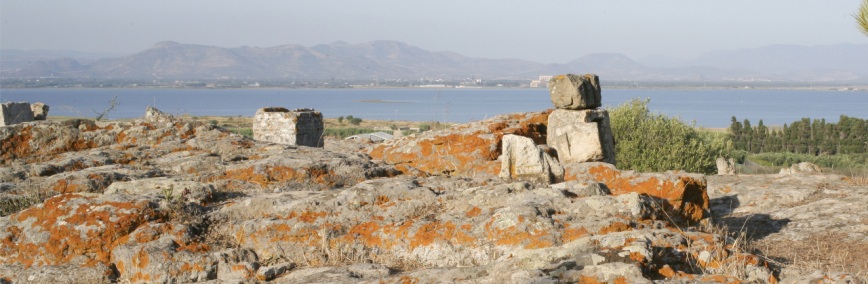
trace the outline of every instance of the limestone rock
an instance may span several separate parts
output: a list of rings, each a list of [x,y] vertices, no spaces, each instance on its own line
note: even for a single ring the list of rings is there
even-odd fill
[[[537,144],[545,144],[546,134],[546,125],[549,112],[536,112],[496,116],[489,119],[457,126],[441,131],[431,131],[387,141],[368,150],[368,152],[373,159],[382,160],[407,174],[463,176],[481,176],[498,177],[502,164],[497,160],[501,153],[501,141],[504,135],[511,134],[531,138]]]
[[[589,162],[599,161],[614,164],[614,140],[612,134],[607,110],[584,110],[576,111],[557,109],[548,116],[548,129],[547,144],[551,147],[557,149],[559,159],[562,163]]]
[[[677,172],[639,174],[632,172],[622,172],[609,163],[578,163],[564,164],[565,172],[565,180],[590,180],[604,184],[614,195],[618,195],[633,192],[648,195],[659,200],[667,212],[671,214],[676,221],[697,224],[710,216],[706,180],[704,176],[700,175]]]
[[[30,105],[33,114],[34,120],[46,120],[48,115],[49,110],[49,106],[41,102],[37,102]]]
[[[156,210],[157,204],[153,200],[133,198],[117,195],[79,194],[65,194],[48,199],[43,203],[6,217],[0,218],[0,239],[4,240],[0,255],[0,260],[7,264],[18,263],[28,266],[61,265],[69,263],[73,258],[84,257],[84,264],[111,264],[110,254],[117,241],[134,230],[140,225],[164,217]]]
[[[121,194],[146,195],[173,198],[171,199],[179,198],[185,202],[202,203],[209,199],[215,193],[215,189],[213,185],[176,178],[158,177],[119,182],[115,182],[106,188],[105,194]]]
[[[33,112],[29,103],[25,102],[8,102],[0,104],[0,126],[4,126],[33,121],[34,120],[34,116]]]
[[[151,123],[160,123],[158,124],[169,123],[175,121],[174,116],[163,112],[149,105],[146,109],[144,117],[145,120]]]
[[[598,76],[593,74],[578,75],[572,74],[554,76],[550,81],[549,86],[551,100],[556,108],[572,110],[593,109],[601,106],[601,90]]]
[[[557,182],[563,179],[563,170],[559,163],[546,153],[535,145],[532,139],[520,136],[510,134],[504,136],[502,140],[502,155],[497,159],[501,160],[501,168],[499,176],[503,178],[512,179],[526,179],[544,182],[545,183]]]
[[[808,162],[802,162],[797,164],[793,164],[790,168],[785,168],[781,169],[780,174],[817,174],[822,173],[822,169],[818,165]]]
[[[254,139],[257,140],[290,145],[296,145],[314,147],[323,147],[323,136],[324,126],[321,112],[310,109],[300,109],[292,111],[284,108],[276,107],[269,108],[261,108],[256,112],[252,129]]]
[[[734,175],[735,173],[735,163],[733,159],[732,158],[728,159],[721,157],[720,157],[716,159],[716,165],[718,173],[718,175]]]

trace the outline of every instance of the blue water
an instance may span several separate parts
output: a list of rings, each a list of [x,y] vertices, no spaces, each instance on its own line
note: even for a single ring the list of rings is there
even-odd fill
[[[253,116],[257,109],[264,107],[313,108],[323,113],[325,117],[353,116],[365,119],[464,122],[476,120],[507,113],[545,110],[552,107],[547,89],[214,89],[1,89],[0,101],[41,101],[50,106],[49,115],[94,117],[95,113],[105,109],[116,95],[119,103],[117,109],[109,114],[109,118],[134,118],[143,116],[146,106],[151,105],[165,112],[177,115],[206,116]],[[718,128],[728,126],[733,115],[740,120],[749,119],[754,125],[761,118],[766,125],[780,125],[807,117],[835,122],[841,114],[866,119],[868,115],[868,93],[864,92],[730,89],[724,90],[678,90],[604,89],[602,94],[604,106],[615,106],[633,98],[649,98],[651,111],[679,117],[688,122],[695,121],[697,126]]]

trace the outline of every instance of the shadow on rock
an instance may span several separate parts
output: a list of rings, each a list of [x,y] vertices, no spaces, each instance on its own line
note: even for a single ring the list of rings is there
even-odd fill
[[[719,224],[724,225],[729,232],[740,233],[744,233],[748,240],[757,240],[762,239],[770,235],[781,231],[790,221],[790,219],[775,219],[767,214],[751,214],[753,215],[737,216],[731,216],[718,219]]]

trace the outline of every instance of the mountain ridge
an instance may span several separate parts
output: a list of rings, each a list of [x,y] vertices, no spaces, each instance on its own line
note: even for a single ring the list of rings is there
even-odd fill
[[[640,62],[620,53],[596,53],[584,55],[563,64],[546,64],[520,59],[493,59],[468,57],[451,51],[430,51],[399,41],[378,40],[356,44],[341,41],[310,46],[288,44],[271,47],[253,47],[245,46],[230,48],[165,41],[159,42],[147,49],[130,55],[98,59],[76,56],[89,53],[68,52],[71,56],[60,56],[63,52],[31,52],[16,50],[2,50],[0,76],[7,78],[50,77],[100,79],[220,79],[318,80],[339,79],[373,80],[380,79],[459,79],[477,77],[511,79],[532,79],[538,76],[565,73],[595,73],[608,80],[665,81],[726,81],[730,80],[785,81],[811,80],[816,81],[853,81],[868,80],[868,55],[868,44],[844,44],[821,46],[777,45],[754,48],[710,52],[692,59],[666,61],[665,57],[647,57]]]

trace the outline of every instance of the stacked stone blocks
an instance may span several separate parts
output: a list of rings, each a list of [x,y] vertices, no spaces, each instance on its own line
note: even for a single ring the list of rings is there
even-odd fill
[[[557,150],[560,163],[585,162],[603,162],[615,164],[614,155],[614,143],[607,111],[599,108],[601,104],[601,91],[598,76],[591,74],[579,75],[567,74],[553,77],[549,83],[551,100],[557,109],[550,114],[548,121],[547,145]]]
[[[291,111],[285,108],[279,107],[260,108],[256,113],[252,129],[254,140],[265,141],[282,144],[315,147],[323,147],[323,134],[324,128],[323,117],[321,113],[312,109],[297,109]]]

